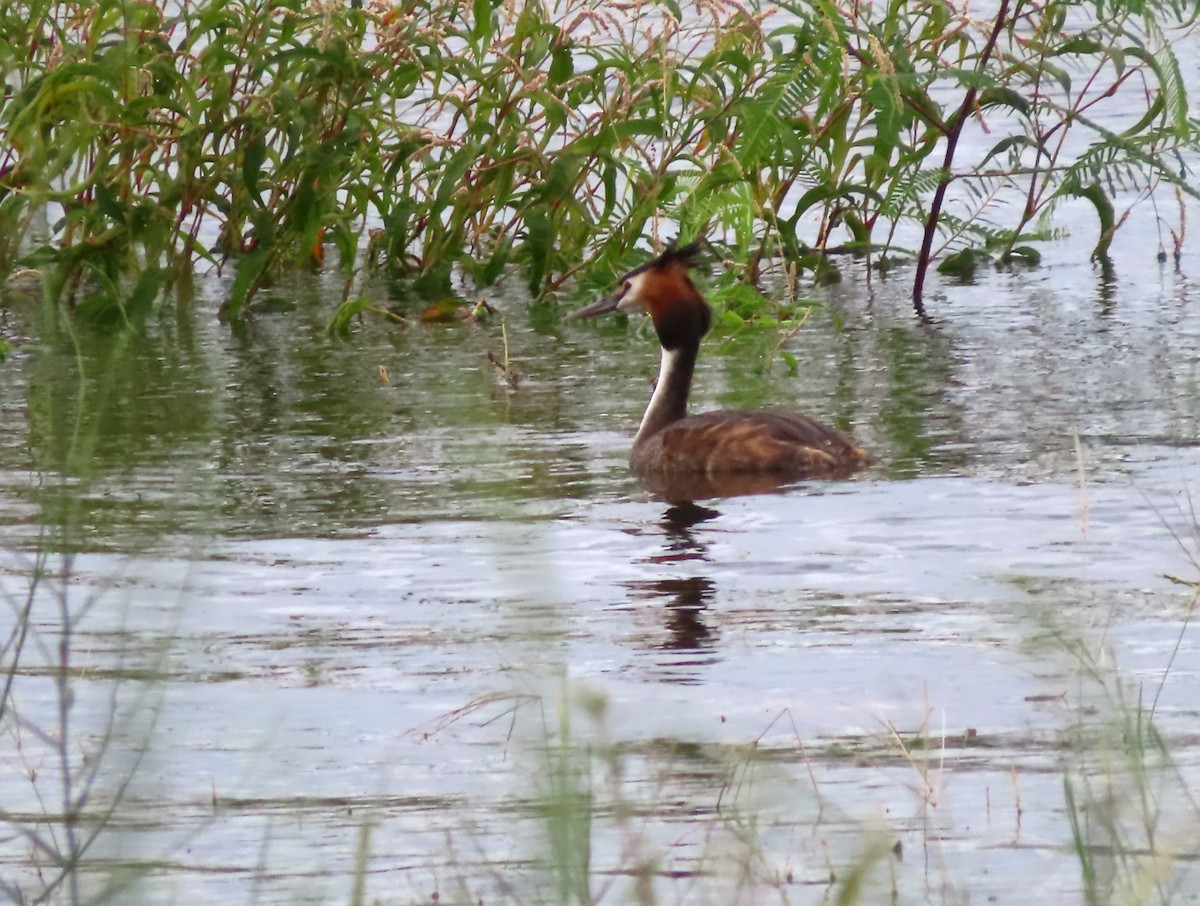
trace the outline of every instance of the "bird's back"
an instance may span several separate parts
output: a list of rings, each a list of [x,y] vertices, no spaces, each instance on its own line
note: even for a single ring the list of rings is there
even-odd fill
[[[687,417],[674,422],[634,446],[630,460],[633,471],[646,475],[664,473],[722,475],[771,475],[794,480],[845,476],[868,464],[870,460],[868,454],[835,429],[802,415],[759,411],[716,411]]]

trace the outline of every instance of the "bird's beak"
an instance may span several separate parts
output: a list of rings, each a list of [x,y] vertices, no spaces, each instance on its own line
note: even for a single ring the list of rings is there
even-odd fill
[[[621,298],[617,295],[612,295],[604,298],[572,313],[569,317],[572,320],[584,319],[611,312],[617,310]]]

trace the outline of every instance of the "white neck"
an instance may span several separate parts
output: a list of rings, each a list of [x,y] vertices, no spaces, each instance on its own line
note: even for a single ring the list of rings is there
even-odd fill
[[[659,377],[634,441],[635,447],[671,423],[685,417],[689,390],[697,352],[696,348],[678,348],[671,350],[662,348]]]

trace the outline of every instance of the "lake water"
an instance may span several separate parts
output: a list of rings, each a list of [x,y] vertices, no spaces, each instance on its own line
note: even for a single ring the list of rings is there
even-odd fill
[[[0,380],[3,663],[15,680],[0,743],[0,877],[10,898],[34,897],[59,876],[54,859],[83,848],[80,866],[50,899],[117,891],[119,902],[424,902],[949,903],[1200,902],[1200,642],[1191,621],[1200,555],[1191,496],[1200,492],[1197,283],[1144,250],[1107,279],[1072,251],[1031,272],[984,272],[974,285],[935,284],[930,327],[914,322],[907,302],[910,274],[886,281],[854,269],[823,297],[842,323],[819,311],[784,347],[799,363],[791,374],[771,330],[712,335],[703,350],[692,407],[758,406],[804,411],[847,429],[876,461],[856,479],[670,507],[629,476],[624,459],[658,364],[652,336],[642,322],[574,323],[504,292],[489,296],[504,322],[356,326],[348,341],[324,335],[338,276],[302,279],[274,291],[295,310],[260,314],[235,331],[216,323],[211,301],[166,315],[125,346],[81,326],[77,345],[46,327],[39,304],[15,291],[2,315],[15,348]],[[506,385],[486,356],[504,356],[505,332],[517,388]]]

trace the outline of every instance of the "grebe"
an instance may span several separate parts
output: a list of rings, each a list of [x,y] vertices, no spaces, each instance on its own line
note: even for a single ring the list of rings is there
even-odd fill
[[[659,377],[633,443],[630,462],[632,472],[677,492],[689,482],[703,496],[770,490],[784,482],[804,479],[845,477],[869,463],[869,455],[837,430],[805,416],[764,411],[716,411],[687,417],[687,402],[700,342],[711,327],[712,311],[690,277],[689,270],[698,263],[699,243],[670,249],[626,274],[617,293],[574,313],[573,318],[587,318],[616,310],[649,313],[662,347]]]

